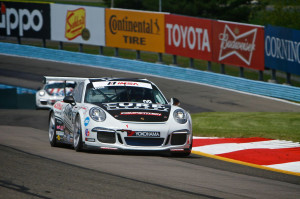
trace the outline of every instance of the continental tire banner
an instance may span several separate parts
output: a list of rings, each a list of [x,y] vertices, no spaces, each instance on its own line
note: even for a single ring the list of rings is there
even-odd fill
[[[105,46],[105,9],[96,7],[84,6],[67,5],[59,4],[51,4],[51,40],[66,42],[80,43],[85,44],[98,45]]]
[[[171,15],[165,15],[165,47],[166,53],[183,56],[211,61],[212,61],[212,20],[195,18],[194,17],[190,17],[175,15],[169,14]]]
[[[300,75],[300,31],[292,29],[268,25],[265,29],[265,66],[269,68],[279,70],[290,73]]]
[[[158,52],[165,53],[165,47],[164,40],[165,36],[164,29],[164,14],[151,12],[134,11],[113,9],[106,9],[106,46],[147,51]]]
[[[257,26],[253,25],[222,21],[213,21],[213,38],[214,42],[213,55],[213,60],[220,63],[239,66],[250,68],[263,71],[264,69],[264,28],[261,26]]]
[[[33,38],[41,38],[50,39],[50,4],[28,3],[8,2],[4,1],[0,1],[1,8],[0,11],[0,35],[3,36],[24,37]]]

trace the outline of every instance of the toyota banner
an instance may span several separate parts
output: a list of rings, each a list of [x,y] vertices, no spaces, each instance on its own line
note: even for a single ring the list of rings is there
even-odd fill
[[[166,53],[176,55],[183,56],[211,61],[212,59],[212,20],[184,16],[169,14],[171,15],[165,15],[165,47]]]

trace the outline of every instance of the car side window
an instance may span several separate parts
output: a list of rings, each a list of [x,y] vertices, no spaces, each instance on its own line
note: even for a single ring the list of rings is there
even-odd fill
[[[74,93],[73,91],[73,96],[76,102],[80,103],[82,98],[83,89],[84,85],[84,82],[82,82],[78,84],[77,85],[75,88]]]

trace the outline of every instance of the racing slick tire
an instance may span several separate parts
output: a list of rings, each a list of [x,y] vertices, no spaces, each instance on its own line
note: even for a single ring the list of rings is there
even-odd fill
[[[73,143],[74,149],[78,152],[82,151],[83,148],[82,135],[81,120],[79,114],[76,118],[75,122],[74,133]]]
[[[48,129],[49,135],[49,140],[50,144],[52,147],[56,147],[57,146],[56,137],[56,124],[55,117],[53,112],[51,112],[49,119],[49,131]]]

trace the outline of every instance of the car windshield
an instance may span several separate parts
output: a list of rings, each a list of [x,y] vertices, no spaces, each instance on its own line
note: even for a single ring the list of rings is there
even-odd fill
[[[163,104],[167,104],[167,102],[162,94],[155,86],[148,83],[137,83],[142,84],[147,84],[147,86],[130,86],[130,84],[117,86],[111,85],[102,86],[98,87],[94,87],[92,83],[88,84],[87,86],[85,98],[85,102],[90,103],[99,103],[122,102],[131,102],[146,103]]]

